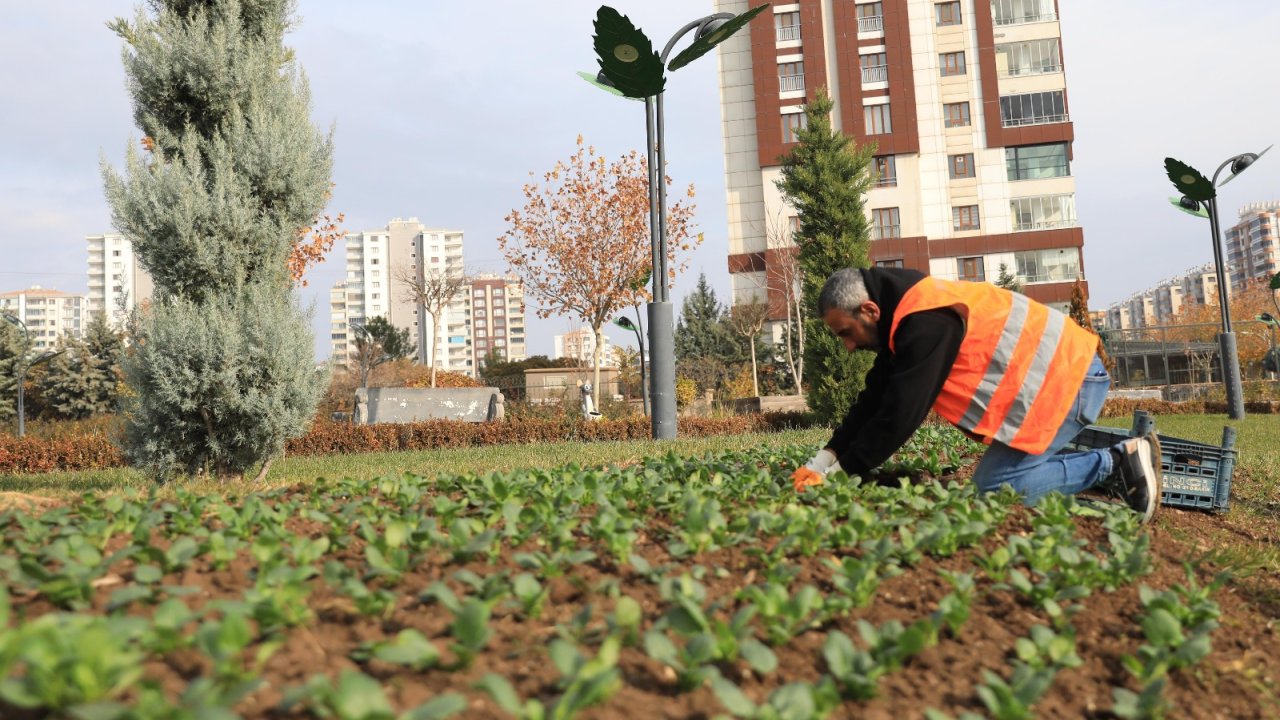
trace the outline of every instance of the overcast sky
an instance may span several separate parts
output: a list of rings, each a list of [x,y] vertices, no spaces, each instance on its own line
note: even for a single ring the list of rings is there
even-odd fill
[[[335,129],[333,212],[345,212],[348,231],[380,229],[393,217],[417,217],[427,225],[465,231],[465,264],[470,272],[503,272],[506,268],[496,243],[508,211],[522,205],[521,184],[572,153],[579,133],[610,158],[644,147],[643,105],[606,95],[577,78],[576,71],[596,69],[590,38],[598,0],[443,2],[439,0],[300,0],[298,28],[288,38],[311,82],[314,123]],[[1076,132],[1073,167],[1094,310],[1212,258],[1207,225],[1170,208],[1162,160],[1170,154],[1210,174],[1223,159],[1280,141],[1280,94],[1275,90],[1280,50],[1268,30],[1280,26],[1280,5],[1268,0],[1234,0],[1207,5],[1197,0],[1060,0],[1069,108]],[[100,157],[120,168],[128,142],[137,138],[120,58],[122,41],[105,27],[111,17],[133,14],[135,0],[0,0],[0,292],[38,285],[74,292],[87,291],[86,235],[112,232],[99,169]],[[666,102],[669,173],[678,185],[697,185],[697,223],[707,239],[672,292],[677,304],[704,271],[723,302],[729,295],[722,140],[715,56],[709,55],[669,76]],[[709,0],[614,0],[659,45],[682,25],[715,9]],[[1245,203],[1280,199],[1280,154],[1277,150],[1221,192],[1225,226]],[[316,303],[317,355],[329,356],[327,292],[343,274],[341,244],[311,273],[303,298]],[[539,321],[530,309],[528,353],[551,354],[551,336],[572,328],[569,319]],[[624,344],[633,336],[611,328],[612,340]]]

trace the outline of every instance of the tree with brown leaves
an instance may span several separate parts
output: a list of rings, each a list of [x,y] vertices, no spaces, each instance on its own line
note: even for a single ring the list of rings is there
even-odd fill
[[[462,291],[469,287],[470,279],[459,272],[445,272],[430,269],[419,272],[418,268],[405,266],[395,273],[395,281],[399,286],[404,300],[417,306],[431,318],[430,335],[423,322],[420,332],[423,336],[420,340],[425,354],[425,363],[431,370],[431,388],[436,387],[437,371],[435,359],[441,334],[441,321],[449,304],[455,300]]]
[[[652,266],[649,226],[648,170],[646,160],[635,150],[610,163],[578,136],[576,153],[543,175],[542,183],[530,182],[522,187],[527,202],[522,210],[512,210],[505,219],[511,227],[497,241],[514,274],[522,278],[527,292],[539,300],[538,316],[569,315],[580,319],[591,328],[595,338],[593,395],[598,407],[603,324],[609,322],[620,308],[649,299],[649,290],[634,287],[632,281]],[[677,256],[693,249],[702,238],[691,234],[694,188],[690,184],[683,199],[667,207],[669,281],[685,267],[676,263]]]

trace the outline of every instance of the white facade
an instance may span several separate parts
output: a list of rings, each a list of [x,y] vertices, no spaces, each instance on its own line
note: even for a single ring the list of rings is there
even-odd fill
[[[1239,222],[1226,230],[1225,237],[1226,258],[1229,270],[1231,288],[1235,290],[1243,289],[1247,282],[1273,277],[1280,268],[1280,201],[1248,204],[1239,211]]]
[[[0,293],[0,313],[10,314],[22,321],[26,327],[32,350],[38,351],[51,350],[56,346],[58,338],[65,335],[80,340],[89,321],[85,296],[42,288],[38,285],[26,290]]]
[[[118,329],[122,326],[128,316],[140,303],[151,299],[154,289],[152,278],[140,265],[130,242],[120,234],[86,235],[88,250],[88,279],[87,312],[91,314],[105,312],[111,326]]]
[[[554,350],[553,359],[566,358],[577,360],[587,366],[591,366],[594,361],[595,337],[590,327],[583,327],[563,334],[554,336]],[[601,359],[601,366],[616,366],[617,359],[607,335],[604,335]]]
[[[427,227],[412,217],[407,219],[395,218],[384,229],[346,235],[346,280],[331,291],[331,334],[334,358],[347,358],[350,352],[351,328],[381,315],[396,327],[409,330],[411,343],[417,348],[417,360],[425,364],[428,353],[437,368],[474,375],[469,318],[470,299],[464,291],[444,310],[438,328],[425,309],[409,300],[399,276],[406,270],[421,279],[425,273],[463,274],[463,232]],[[462,342],[452,341],[461,336]]]
[[[1218,303],[1217,278],[1212,264],[1192,268],[1181,274],[1161,281],[1154,287],[1135,293],[1125,300],[1108,306],[1105,319],[1107,329],[1125,329],[1170,324],[1183,311],[1188,303],[1203,304]]]

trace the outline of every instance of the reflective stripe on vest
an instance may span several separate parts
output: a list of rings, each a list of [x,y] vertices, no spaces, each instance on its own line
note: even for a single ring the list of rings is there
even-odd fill
[[[1042,453],[1053,439],[1077,395],[1087,369],[1096,353],[1097,338],[1054,309],[986,283],[955,282],[926,278],[908,290],[896,310],[890,332],[889,347],[892,352],[898,324],[909,314],[948,306],[965,317],[965,336],[956,360],[933,407],[935,411],[954,424],[989,441],[994,440],[1029,453]]]

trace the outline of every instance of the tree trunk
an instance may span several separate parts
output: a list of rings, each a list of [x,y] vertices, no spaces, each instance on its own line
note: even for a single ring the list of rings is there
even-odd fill
[[[753,390],[753,394],[755,397],[759,397],[758,375],[757,368],[757,362],[755,344],[755,337],[749,337],[752,372]]]
[[[256,485],[264,482],[267,476],[270,467],[273,461],[273,457],[269,457],[264,461],[260,471],[253,481]]]
[[[593,351],[593,391],[592,393],[594,405],[598,413],[600,406],[600,379],[602,352],[603,335],[600,324],[592,327],[595,341]]]
[[[436,367],[434,363],[434,357],[436,349],[436,344],[438,336],[438,320],[436,314],[431,313],[432,323],[431,334],[425,345],[426,349],[427,363],[430,369],[430,387],[434,389],[437,385]]]

